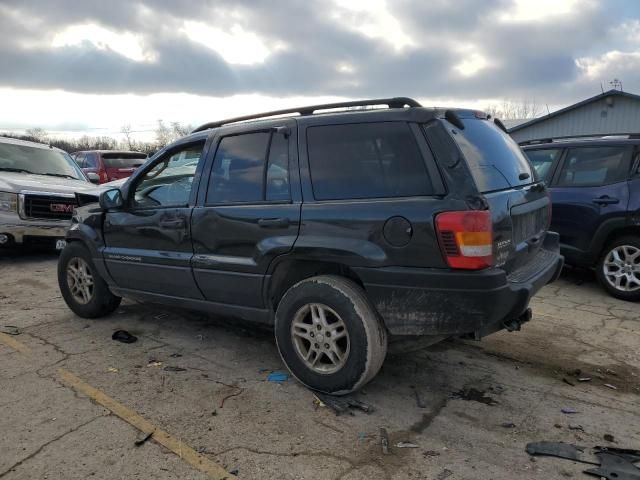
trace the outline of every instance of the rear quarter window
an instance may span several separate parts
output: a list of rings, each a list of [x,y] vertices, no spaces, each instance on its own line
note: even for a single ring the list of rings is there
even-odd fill
[[[465,128],[461,130],[451,128],[452,136],[463,153],[478,188],[481,193],[516,187],[533,183],[535,179],[535,173],[530,163],[516,142],[506,133],[501,130],[488,120],[463,118]]]
[[[319,200],[401,197],[431,195],[433,191],[432,183],[427,172],[426,164],[420,153],[415,137],[407,124],[402,122],[380,122],[310,127],[307,131],[308,154],[314,197]]]
[[[137,155],[115,154],[103,154],[102,157],[104,163],[106,167],[111,168],[126,168],[137,167],[143,164],[147,158],[146,155]]]
[[[549,181],[553,170],[553,166],[562,151],[558,147],[553,149],[526,150],[525,153],[534,168],[539,179],[545,181]]]

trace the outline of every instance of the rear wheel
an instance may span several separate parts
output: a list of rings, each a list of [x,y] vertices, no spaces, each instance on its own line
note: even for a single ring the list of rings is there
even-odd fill
[[[301,281],[286,292],[277,308],[275,330],[277,345],[284,362],[295,377],[308,387],[326,393],[341,395],[357,390],[375,377],[384,362],[387,346],[387,335],[377,313],[360,287],[349,279],[329,275],[315,277]]]
[[[617,298],[630,301],[636,301],[640,300],[640,237],[632,236],[628,236],[618,238],[608,245],[597,266],[597,275],[600,282],[611,295]]]
[[[112,294],[106,283],[98,274],[87,248],[79,242],[71,242],[65,247],[60,256],[58,264],[58,282],[61,293],[65,301],[71,310],[79,316],[85,318],[95,318],[107,315],[115,310],[121,302],[121,298]]]

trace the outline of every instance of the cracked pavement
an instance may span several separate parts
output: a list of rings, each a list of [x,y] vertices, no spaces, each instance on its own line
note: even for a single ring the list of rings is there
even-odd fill
[[[22,332],[14,338],[31,350],[21,354],[0,342],[0,479],[5,480],[40,478],[56,479],[173,478],[190,479],[209,478],[152,439],[137,448],[134,444],[140,433],[125,421],[60,381],[58,368],[66,369],[159,427],[243,479],[489,479],[583,477],[584,465],[553,458],[530,459],[523,449],[530,441],[555,440],[589,446],[612,445],[602,438],[612,434],[618,447],[640,447],[640,306],[607,297],[588,273],[568,272],[557,282],[544,288],[533,301],[534,317],[519,333],[500,332],[479,342],[452,340],[426,349],[389,356],[378,376],[357,397],[375,408],[374,413],[337,416],[327,408],[315,406],[313,394],[292,379],[282,385],[265,381],[270,371],[283,370],[271,333],[232,320],[125,301],[115,314],[100,320],[80,320],[65,307],[56,284],[56,255],[28,252],[0,255],[3,282],[0,287],[0,326],[15,325]],[[477,389],[498,403],[489,405],[451,395],[466,389]],[[124,328],[140,339],[134,344],[111,341],[113,331]],[[390,455],[382,455],[379,433],[381,426],[389,432]],[[398,442],[414,442],[419,448],[396,448]],[[165,366],[183,367],[187,371],[164,371]],[[573,408],[580,413],[565,415],[560,409]],[[414,389],[426,406],[418,408]]]

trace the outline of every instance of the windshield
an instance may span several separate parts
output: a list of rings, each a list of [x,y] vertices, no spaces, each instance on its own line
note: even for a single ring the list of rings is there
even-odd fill
[[[530,184],[536,181],[534,170],[520,148],[511,137],[488,120],[463,118],[464,130],[455,129],[452,136],[462,151],[470,168],[475,181],[481,193],[515,187]]]
[[[126,168],[137,167],[143,164],[147,157],[145,154],[128,154],[124,153],[116,154],[109,154],[103,153],[102,156],[104,164],[108,168]]]
[[[80,169],[68,154],[54,149],[33,147],[30,146],[0,143],[0,171],[11,171],[44,175],[57,176],[87,181]]]

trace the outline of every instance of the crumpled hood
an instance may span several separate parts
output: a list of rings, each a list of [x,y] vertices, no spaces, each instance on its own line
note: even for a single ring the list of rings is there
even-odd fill
[[[69,179],[58,177],[21,173],[0,171],[0,191],[18,193],[25,191],[30,191],[60,193],[93,193],[98,194],[102,190],[98,186],[86,181]]]

